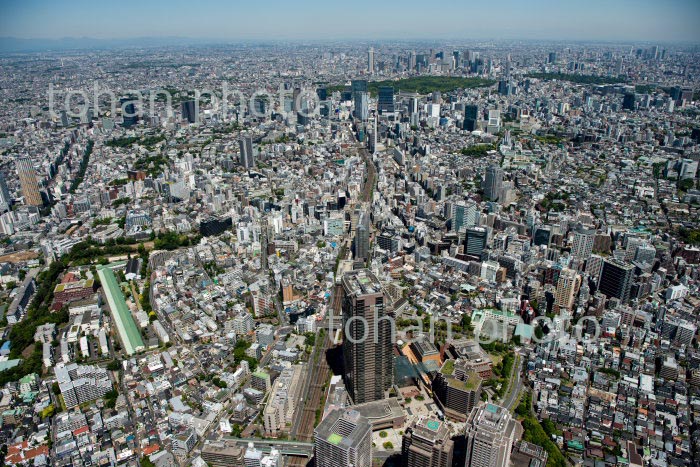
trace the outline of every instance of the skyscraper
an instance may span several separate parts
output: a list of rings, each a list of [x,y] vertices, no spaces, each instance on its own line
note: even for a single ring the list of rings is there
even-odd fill
[[[240,157],[239,161],[242,166],[246,168],[250,168],[254,167],[255,163],[254,151],[253,146],[252,136],[241,136],[239,139]]]
[[[500,167],[495,165],[490,165],[487,169],[484,184],[484,192],[487,199],[493,201],[498,201],[499,199],[502,188],[504,173]]]
[[[358,220],[358,225],[356,229],[354,242],[355,256],[356,259],[365,261],[369,258],[370,236],[370,217],[368,212],[364,211],[360,213]]]
[[[369,101],[368,88],[368,84],[366,80],[351,80],[351,94],[353,102],[353,116],[363,121],[367,120],[369,113],[368,107]]]
[[[472,227],[466,229],[466,233],[464,247],[464,254],[476,258],[480,259],[482,253],[486,247],[487,243],[488,233],[484,227]]]
[[[636,99],[636,95],[633,93],[627,93],[624,95],[623,102],[623,109],[628,110],[635,110]]]
[[[0,212],[6,211],[10,209],[12,203],[12,199],[5,179],[4,174],[0,173]]]
[[[350,396],[356,404],[381,400],[392,384],[394,363],[392,349],[392,340],[393,324],[387,314],[386,304],[388,300],[377,277],[367,269],[360,269],[343,274],[342,283],[344,293],[342,302],[343,324],[345,335],[343,350],[346,384]]]
[[[465,105],[465,115],[464,120],[463,129],[467,131],[474,131],[477,129],[478,113],[478,106],[474,105]]]
[[[507,467],[509,462],[513,442],[516,436],[517,422],[513,420],[509,411],[505,408],[490,403],[483,406],[474,408],[467,419],[466,428],[467,453],[465,467]]]
[[[576,295],[581,285],[581,276],[573,270],[565,267],[560,273],[557,283],[555,297],[555,305],[559,310],[564,309],[572,311]]]
[[[403,466],[408,467],[451,467],[454,448],[454,443],[450,437],[449,431],[443,422],[429,418],[422,418],[415,421],[407,428],[402,440],[402,448]]]
[[[189,100],[181,103],[181,107],[182,113],[182,119],[187,121],[189,123],[196,123],[196,115],[195,100]]]
[[[556,63],[557,59],[557,55],[556,52],[550,52],[548,58],[549,63],[553,64]]]
[[[609,298],[613,297],[619,299],[622,303],[626,303],[630,297],[630,292],[632,285],[634,273],[634,266],[630,264],[625,263],[612,259],[604,259],[599,286],[599,290]]]
[[[371,437],[372,431],[369,421],[357,411],[346,409],[337,409],[327,415],[314,431],[314,454],[316,467],[372,467],[372,455],[371,451],[372,441]]]
[[[395,110],[394,92],[394,88],[390,86],[380,86],[378,94],[378,110],[380,114],[387,113],[393,113]]]
[[[37,179],[37,174],[30,158],[23,157],[16,161],[17,172],[20,182],[21,189],[25,200],[25,204],[32,206],[40,206],[44,204],[39,189],[39,185]]]
[[[583,230],[575,233],[574,235],[571,253],[575,258],[582,260],[588,259],[592,254],[595,236],[595,232],[590,230]]]
[[[369,75],[370,74],[374,74],[374,50],[371,46],[368,51],[368,63],[367,67]]]

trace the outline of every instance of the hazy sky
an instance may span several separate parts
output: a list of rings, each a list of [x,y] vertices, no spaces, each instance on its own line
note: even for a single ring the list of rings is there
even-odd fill
[[[188,0],[42,0],[0,0],[0,35],[24,38],[50,38],[73,37],[117,38],[173,36],[214,39],[352,39],[497,38],[650,41],[685,41],[700,42],[700,0],[434,0],[357,0],[341,2],[313,0]]]

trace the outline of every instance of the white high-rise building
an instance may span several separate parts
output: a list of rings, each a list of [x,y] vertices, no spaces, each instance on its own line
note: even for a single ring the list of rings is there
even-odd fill
[[[593,249],[595,233],[591,231],[580,231],[575,233],[573,243],[571,254],[576,258],[582,260],[586,260],[591,256]]]
[[[465,467],[508,467],[512,446],[519,428],[517,423],[506,408],[489,403],[483,406],[475,407],[470,414],[466,423],[466,431],[467,451]]]

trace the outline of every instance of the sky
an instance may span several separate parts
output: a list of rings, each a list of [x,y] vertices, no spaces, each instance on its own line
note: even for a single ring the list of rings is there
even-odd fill
[[[121,39],[145,37],[176,37],[221,40],[282,40],[325,39],[332,40],[355,39],[365,40],[386,39],[516,39],[672,42],[678,41],[700,43],[700,0],[427,0],[354,0],[339,2],[327,0],[74,0],[0,0],[0,36],[28,39],[55,39],[69,37],[87,37],[105,39]]]

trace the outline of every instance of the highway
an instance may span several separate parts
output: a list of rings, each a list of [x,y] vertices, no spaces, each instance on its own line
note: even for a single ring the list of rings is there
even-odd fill
[[[509,380],[509,385],[503,405],[507,410],[512,410],[514,406],[518,401],[520,393],[522,389],[521,374],[522,376],[522,367],[524,356],[517,351],[515,355],[516,361],[514,365],[511,376]]]

